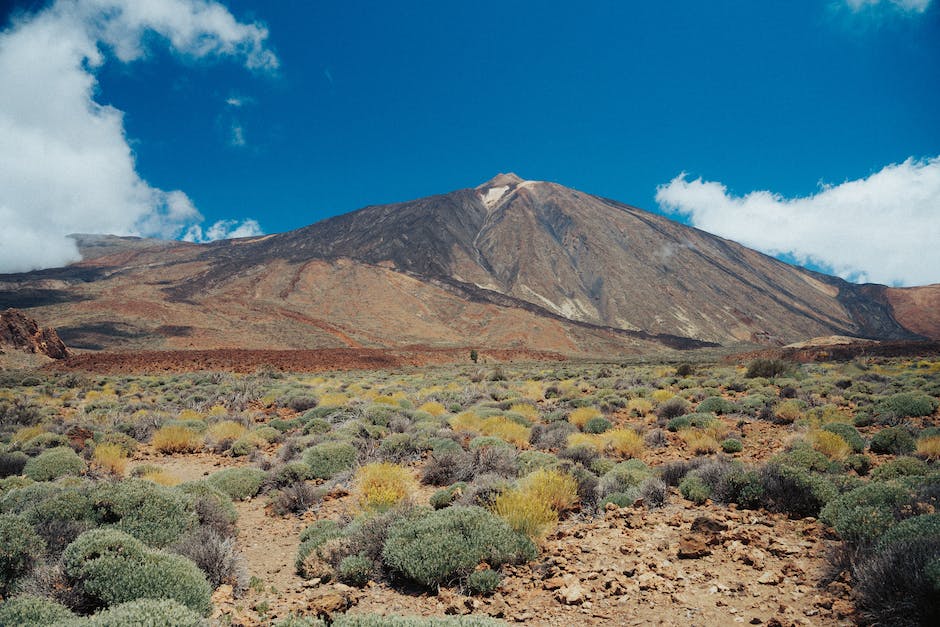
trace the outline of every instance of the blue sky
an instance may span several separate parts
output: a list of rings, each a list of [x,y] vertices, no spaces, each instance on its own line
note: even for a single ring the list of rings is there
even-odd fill
[[[202,239],[217,221],[255,219],[264,232],[285,231],[370,204],[394,202],[479,184],[499,172],[513,171],[525,178],[553,181],[673,216],[751,245],[853,278],[899,284],[940,281],[940,271],[913,272],[911,259],[898,259],[896,270],[882,272],[859,250],[830,258],[825,243],[811,245],[799,230],[765,242],[769,214],[789,211],[795,198],[809,201],[792,219],[824,230],[853,219],[854,196],[831,209],[819,186],[866,180],[910,159],[907,170],[889,170],[889,174],[933,179],[940,142],[940,8],[928,0],[821,0],[701,2],[536,2],[253,2],[233,0],[221,3],[239,23],[267,30],[266,37],[253,42],[277,58],[275,63],[251,62],[251,53],[221,49],[208,53],[167,42],[144,27],[138,56],[122,60],[114,55],[114,43],[94,36],[105,58],[89,72],[98,82],[91,98],[118,111],[138,178],[155,190],[180,190],[190,202]],[[878,231],[882,222],[917,221],[914,237],[932,236],[940,215],[940,197],[932,186],[915,211],[881,204],[873,183],[858,193],[875,199],[866,211],[883,216],[861,225]],[[33,11],[19,17],[20,29],[49,3],[14,2]],[[67,3],[123,5],[121,0],[59,0]],[[727,225],[744,215],[751,219],[751,229]],[[769,206],[750,194],[769,191]],[[196,0],[163,0],[179,8]],[[701,199],[712,190],[711,205]]]

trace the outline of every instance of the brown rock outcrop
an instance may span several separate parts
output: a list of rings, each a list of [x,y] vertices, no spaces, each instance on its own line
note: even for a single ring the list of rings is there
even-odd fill
[[[43,354],[54,359],[63,359],[68,357],[68,349],[59,337],[55,329],[40,327],[36,321],[16,309],[10,308],[0,314],[0,350],[5,346],[31,353]]]

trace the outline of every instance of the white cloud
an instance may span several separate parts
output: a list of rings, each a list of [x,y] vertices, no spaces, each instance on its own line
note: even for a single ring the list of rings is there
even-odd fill
[[[175,237],[203,218],[184,192],[155,189],[137,175],[133,152],[124,131],[122,111],[97,103],[95,71],[104,63],[109,50],[123,63],[145,57],[151,32],[160,36],[176,53],[194,58],[225,56],[237,58],[249,69],[271,70],[277,67],[277,58],[263,46],[268,31],[257,24],[240,24],[221,4],[204,0],[57,0],[50,8],[17,22],[0,34],[0,272],[16,272],[61,265],[80,259],[74,243],[66,234],[88,232]]]
[[[219,220],[204,231],[200,225],[193,225],[188,228],[182,239],[190,242],[203,243],[225,239],[260,236],[264,234],[258,222],[252,219],[247,219],[240,223],[235,220]]]
[[[913,13],[924,13],[931,3],[932,0],[844,0],[849,8],[856,12],[858,12],[866,8],[875,8],[881,6],[887,6],[904,12]]]
[[[246,145],[244,130],[242,126],[236,122],[231,126],[230,145],[237,147],[242,147]]]
[[[902,163],[889,165],[867,178],[850,181],[837,185],[823,185],[817,194],[792,199],[767,191],[755,191],[742,196],[732,196],[722,183],[688,179],[685,172],[657,189],[656,200],[664,210],[688,216],[694,226],[772,255],[792,255],[798,262],[819,265],[844,278],[864,282],[869,281],[894,285],[918,285],[940,282],[940,162],[939,156],[923,160],[908,159]]]

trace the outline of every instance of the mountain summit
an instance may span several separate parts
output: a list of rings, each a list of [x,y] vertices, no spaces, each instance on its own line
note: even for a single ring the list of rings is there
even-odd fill
[[[527,181],[512,173],[499,175],[477,187],[395,204],[371,206],[287,233],[200,245],[95,238],[94,258],[63,269],[0,278],[0,304],[37,307],[75,347],[275,347],[512,345],[576,354],[742,343],[780,344],[823,335],[844,335],[884,339],[915,339],[936,332],[937,322],[921,314],[938,293],[855,284],[781,262],[743,246],[631,206],[547,182]]]

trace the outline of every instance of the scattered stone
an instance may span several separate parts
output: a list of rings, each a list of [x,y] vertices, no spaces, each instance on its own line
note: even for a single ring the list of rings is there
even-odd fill
[[[780,583],[781,579],[780,575],[771,571],[765,571],[758,577],[757,582],[764,585],[775,585]]]
[[[677,555],[680,559],[697,559],[711,554],[711,551],[702,537],[698,536],[687,536],[680,539]]]
[[[585,594],[583,589],[579,584],[575,583],[574,584],[560,588],[555,592],[555,599],[567,605],[577,605],[583,603],[585,600]]]

